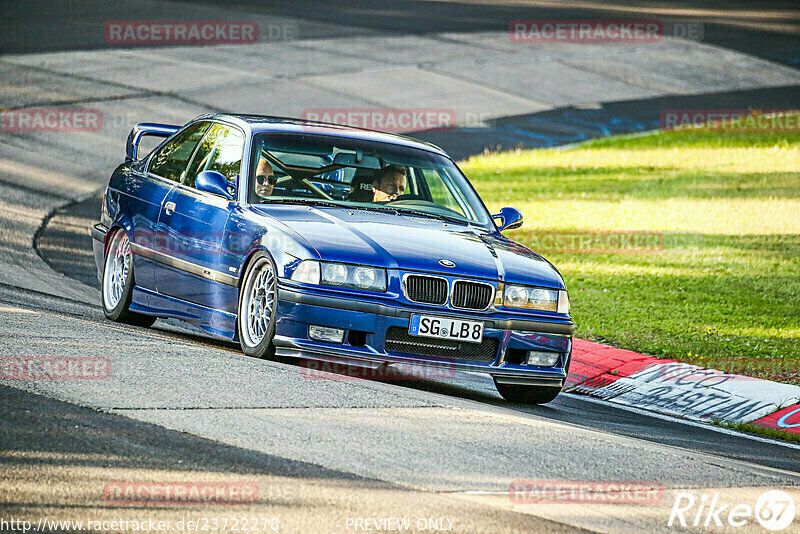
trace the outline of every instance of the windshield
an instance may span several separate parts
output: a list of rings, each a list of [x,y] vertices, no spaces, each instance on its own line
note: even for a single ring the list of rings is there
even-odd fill
[[[485,207],[466,179],[451,160],[431,152],[392,144],[323,135],[268,133],[255,136],[251,164],[252,172],[249,182],[248,203],[306,202],[318,204],[339,205],[351,208],[385,210],[474,224],[487,225],[490,220]]]

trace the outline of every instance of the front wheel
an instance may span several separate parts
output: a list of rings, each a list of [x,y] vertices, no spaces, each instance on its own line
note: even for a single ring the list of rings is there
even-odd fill
[[[277,301],[277,290],[276,269],[271,259],[267,254],[259,252],[253,259],[246,271],[240,291],[237,327],[241,348],[246,355],[261,358],[266,358],[274,355],[275,349],[272,342],[275,332]]]
[[[561,393],[561,388],[557,387],[528,386],[520,385],[513,385],[498,383],[495,378],[495,385],[497,390],[504,399],[510,402],[532,404],[544,404],[552,401]]]
[[[136,313],[129,310],[134,282],[132,255],[128,234],[122,230],[118,230],[112,235],[107,249],[102,281],[102,288],[101,297],[103,310],[106,317],[112,321],[147,327],[151,326],[155,322],[156,317]]]

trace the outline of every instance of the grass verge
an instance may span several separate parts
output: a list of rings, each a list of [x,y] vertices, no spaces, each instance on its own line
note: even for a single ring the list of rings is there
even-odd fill
[[[472,157],[460,165],[493,212],[508,204],[520,208],[526,217],[524,227],[506,234],[540,252],[560,269],[569,288],[577,336],[656,356],[670,358],[735,373],[800,384],[800,166],[800,133],[740,133],[690,130],[604,138],[568,148],[516,151]]]
[[[743,423],[715,420],[711,424],[740,432],[752,434],[771,439],[786,441],[796,443],[800,443],[800,434],[793,433],[760,426],[750,423]]]

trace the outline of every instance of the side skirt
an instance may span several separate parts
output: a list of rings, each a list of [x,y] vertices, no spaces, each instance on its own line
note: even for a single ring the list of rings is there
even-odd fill
[[[180,319],[191,323],[213,335],[234,341],[238,340],[236,329],[236,322],[237,316],[228,312],[207,307],[165,295],[149,290],[134,286],[132,294],[132,300],[130,310],[143,314],[161,317],[168,317]]]

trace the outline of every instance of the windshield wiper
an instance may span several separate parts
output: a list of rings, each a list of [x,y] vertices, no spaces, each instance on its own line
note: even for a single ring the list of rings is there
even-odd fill
[[[395,210],[400,214],[405,214],[424,217],[449,222],[451,222],[463,225],[471,226],[471,223],[468,221],[445,215],[403,208]]]
[[[358,210],[373,211],[403,215],[415,216],[455,223],[460,225],[473,226],[470,222],[459,218],[438,214],[410,209],[376,205],[372,206],[356,206],[338,203],[322,199],[300,198],[264,198],[259,204],[302,204],[318,206],[333,207],[341,208],[349,210]]]
[[[397,214],[399,213],[398,209],[386,206],[347,206],[347,209],[356,210],[375,211],[384,213],[388,213]]]
[[[442,220],[448,222],[452,222],[464,225],[471,226],[471,223],[467,221],[453,217],[405,208],[400,208],[389,206],[362,206],[354,207],[348,206],[348,209],[360,209],[384,212],[402,215],[409,215],[418,216],[438,220]]]
[[[265,198],[258,204],[301,204],[318,206],[335,207],[341,208],[346,207],[341,204],[323,199],[299,198]]]

